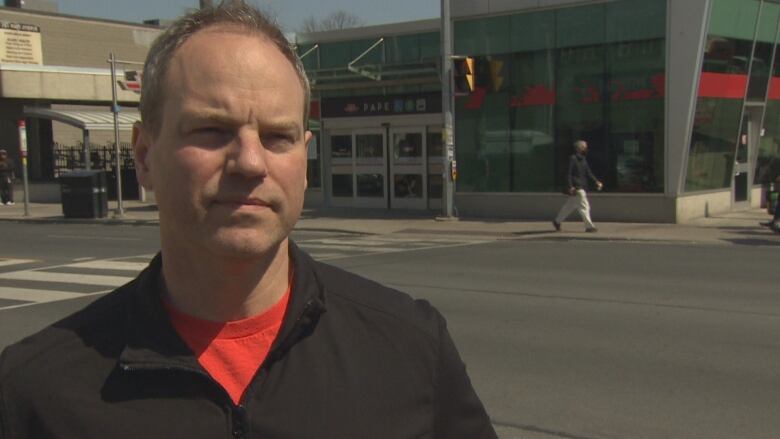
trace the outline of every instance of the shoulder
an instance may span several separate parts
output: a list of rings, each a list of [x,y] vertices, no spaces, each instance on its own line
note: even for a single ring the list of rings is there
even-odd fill
[[[125,315],[125,305],[128,299],[131,283],[106,295],[79,311],[7,347],[0,357],[0,382],[5,387],[7,383],[30,381],[34,385],[35,380],[48,374],[67,363],[75,363],[86,356],[102,356],[116,349],[116,345],[123,343]]]
[[[368,318],[375,326],[395,327],[413,331],[434,339],[438,339],[443,322],[443,317],[427,300],[415,299],[406,293],[388,287],[363,277],[323,263],[315,262],[317,271],[322,285],[326,292],[328,313],[335,307],[337,312],[344,313],[349,313],[360,318]]]

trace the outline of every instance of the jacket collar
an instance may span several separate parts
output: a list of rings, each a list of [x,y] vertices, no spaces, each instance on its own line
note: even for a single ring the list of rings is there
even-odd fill
[[[126,345],[119,357],[119,365],[123,370],[140,369],[167,369],[176,368],[201,373],[205,373],[188,347],[173,327],[160,299],[160,286],[162,258],[159,252],[147,267],[136,279],[134,291],[132,291],[125,324],[126,331]],[[291,241],[289,241],[290,255],[294,269],[293,289],[286,314],[278,335],[272,346],[265,363],[277,361],[296,343],[310,334],[316,325],[321,314],[325,312],[325,291],[317,271],[315,262]]]

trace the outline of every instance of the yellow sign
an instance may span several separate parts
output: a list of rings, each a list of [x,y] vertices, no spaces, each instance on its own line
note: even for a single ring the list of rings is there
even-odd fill
[[[40,30],[38,26],[14,23],[0,22],[0,63],[30,64],[43,65],[42,55]]]

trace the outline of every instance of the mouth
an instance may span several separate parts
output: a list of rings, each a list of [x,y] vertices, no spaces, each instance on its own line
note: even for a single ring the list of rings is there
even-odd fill
[[[273,209],[273,205],[272,203],[262,199],[253,197],[247,198],[234,198],[218,199],[215,204],[223,205],[228,207],[237,208],[246,208],[250,209],[252,208],[261,209],[265,208],[269,209]]]

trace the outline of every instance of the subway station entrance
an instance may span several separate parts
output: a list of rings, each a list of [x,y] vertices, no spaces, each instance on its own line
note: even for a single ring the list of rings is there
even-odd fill
[[[410,95],[338,98],[322,101],[323,175],[323,188],[327,205],[337,207],[436,210],[441,208],[443,163],[441,93],[422,93]]]

